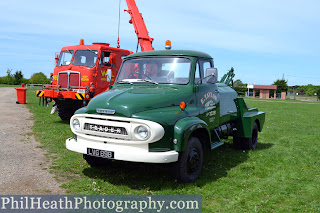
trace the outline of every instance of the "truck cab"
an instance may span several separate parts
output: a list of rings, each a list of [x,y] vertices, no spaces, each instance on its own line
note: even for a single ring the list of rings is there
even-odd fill
[[[91,45],[85,45],[83,41],[78,45],[62,47],[60,54],[56,58],[56,64],[54,71],[51,75],[52,81],[51,85],[43,85],[42,90],[37,90],[37,96],[43,98],[47,101],[51,101],[54,100],[57,107],[59,115],[62,120],[69,120],[75,111],[88,103],[88,101],[96,95],[108,89],[109,85],[113,85],[116,76],[120,67],[123,58],[132,53],[132,52],[122,49],[110,47],[108,43],[94,43]]]
[[[174,178],[180,182],[193,182],[199,177],[203,161],[203,153],[223,145],[221,139],[233,135],[235,147],[242,149],[253,149],[257,146],[258,131],[262,130],[265,114],[255,109],[250,109],[232,88],[222,83],[218,83],[218,74],[211,56],[202,52],[182,50],[166,50],[162,51],[150,51],[133,54],[124,59],[112,89],[102,93],[91,100],[87,107],[77,110],[69,122],[74,136],[66,140],[66,146],[69,150],[82,153],[87,162],[92,166],[110,163],[113,160],[152,163],[172,163]]]

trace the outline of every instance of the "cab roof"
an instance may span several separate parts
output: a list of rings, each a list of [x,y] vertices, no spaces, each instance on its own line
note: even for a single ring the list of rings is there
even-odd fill
[[[91,50],[99,50],[97,51],[104,50],[110,50],[114,52],[120,51],[124,51],[132,53],[131,52],[131,51],[124,49],[123,49],[112,47],[107,43],[92,43],[94,44],[84,45],[80,45],[66,46],[61,49],[61,51],[74,50],[87,50],[89,48]]]
[[[193,57],[208,58],[212,58],[210,55],[203,52],[198,51],[186,50],[157,50],[153,51],[148,51],[136,53],[130,55],[126,57],[126,59],[129,58],[145,56],[186,56]]]

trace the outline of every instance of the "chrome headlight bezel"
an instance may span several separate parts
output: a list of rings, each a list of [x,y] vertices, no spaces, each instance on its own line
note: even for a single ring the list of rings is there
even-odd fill
[[[148,126],[144,125],[141,125],[137,126],[134,130],[134,134],[137,139],[142,140],[147,140],[150,136],[151,135],[150,128]]]
[[[75,131],[79,131],[81,128],[81,124],[79,119],[75,118],[74,118],[71,123],[72,123],[72,127]]]

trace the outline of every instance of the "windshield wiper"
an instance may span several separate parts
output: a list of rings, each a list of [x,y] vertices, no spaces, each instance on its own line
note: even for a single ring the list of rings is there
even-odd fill
[[[72,54],[72,52],[66,48],[67,51],[71,54]]]
[[[145,79],[134,79],[135,81],[130,82],[132,81],[123,80],[116,82],[120,84],[125,83],[127,83],[133,85],[133,83],[138,83],[143,82],[152,83],[157,85],[160,84],[156,82],[150,79],[151,80]]]
[[[97,51],[94,51],[88,48],[86,49],[97,55]]]
[[[133,85],[133,83],[128,81],[124,81],[122,80],[117,82],[117,83],[121,84],[125,83]]]
[[[140,79],[144,82],[152,83],[158,85],[159,83],[154,81],[150,79],[151,80],[145,79]]]

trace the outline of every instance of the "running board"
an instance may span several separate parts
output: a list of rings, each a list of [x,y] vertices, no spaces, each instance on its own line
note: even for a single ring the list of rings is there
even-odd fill
[[[225,143],[221,142],[221,140],[218,134],[217,135],[217,131],[214,129],[215,130],[211,132],[211,137],[213,141],[211,143],[211,149],[217,148],[218,147],[224,144]]]
[[[211,145],[211,149],[214,149],[224,144],[223,142],[212,142]]]

